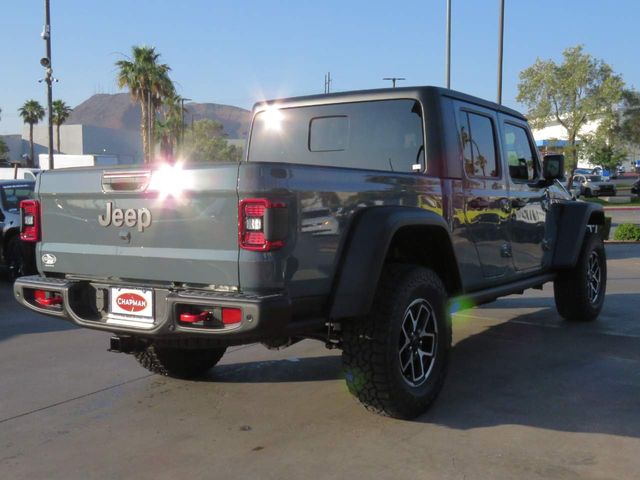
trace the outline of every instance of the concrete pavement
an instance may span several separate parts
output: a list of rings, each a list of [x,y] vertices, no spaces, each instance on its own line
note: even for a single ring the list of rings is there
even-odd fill
[[[456,314],[454,321],[454,350],[448,381],[434,407],[417,421],[405,422],[379,417],[366,412],[348,395],[342,379],[339,354],[309,340],[277,353],[259,346],[235,347],[203,381],[187,382],[150,375],[129,356],[106,353],[108,334],[79,329],[20,309],[11,299],[9,282],[0,283],[0,479],[223,478],[289,479],[293,478],[406,479],[420,478],[485,479],[542,478],[574,479],[637,478],[640,467],[640,249],[638,245],[609,245],[609,289],[602,318],[591,324],[579,325],[563,323],[554,310],[551,286]]]

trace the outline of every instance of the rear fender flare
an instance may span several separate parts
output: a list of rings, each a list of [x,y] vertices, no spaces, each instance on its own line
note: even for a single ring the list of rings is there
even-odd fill
[[[329,307],[329,318],[336,319],[364,315],[370,311],[378,283],[390,245],[396,233],[402,228],[417,226],[435,227],[446,233],[452,255],[454,255],[448,225],[443,217],[431,211],[415,207],[383,206],[367,208],[355,218],[340,259],[337,275]],[[456,279],[460,281],[455,256],[452,260],[456,269]]]

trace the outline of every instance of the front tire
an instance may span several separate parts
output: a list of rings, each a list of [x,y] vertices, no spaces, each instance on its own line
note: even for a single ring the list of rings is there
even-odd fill
[[[397,418],[410,419],[422,414],[436,398],[442,387],[445,379],[451,342],[451,326],[447,306],[447,295],[442,281],[432,270],[412,265],[389,265],[383,270],[370,315],[343,323],[343,365],[346,382],[350,392],[368,409],[377,413]]]
[[[141,366],[154,373],[166,376],[185,379],[189,379],[203,376],[208,371],[217,364],[224,354],[226,347],[210,349],[190,349],[159,347],[152,344],[148,346],[143,350],[134,354],[135,358],[139,362]]]
[[[586,322],[596,320],[603,306],[605,297],[607,276],[606,254],[601,237],[596,233],[587,233],[577,263],[573,268],[560,272],[554,283],[554,296],[558,313],[565,319],[569,321],[579,321]]]

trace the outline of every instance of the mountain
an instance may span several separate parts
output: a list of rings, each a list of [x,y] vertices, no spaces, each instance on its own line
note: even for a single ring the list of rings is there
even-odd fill
[[[117,94],[98,94],[94,95],[73,109],[73,113],[65,124],[82,124],[109,128],[139,131],[141,117],[140,106],[132,101],[128,93],[119,93]],[[238,107],[211,103],[200,103],[190,102],[185,104],[185,122],[188,126],[192,121],[207,119],[217,120],[222,123],[229,138],[247,138],[252,112]]]

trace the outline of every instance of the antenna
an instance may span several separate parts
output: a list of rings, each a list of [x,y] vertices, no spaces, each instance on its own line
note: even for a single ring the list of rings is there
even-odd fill
[[[406,80],[406,78],[400,77],[384,77],[383,80],[392,82],[392,88],[396,88],[396,82],[398,81],[402,81]]]
[[[327,72],[329,73],[325,74],[324,81],[324,93],[326,94],[330,93],[331,89],[331,85],[332,81],[331,76],[331,72]]]

